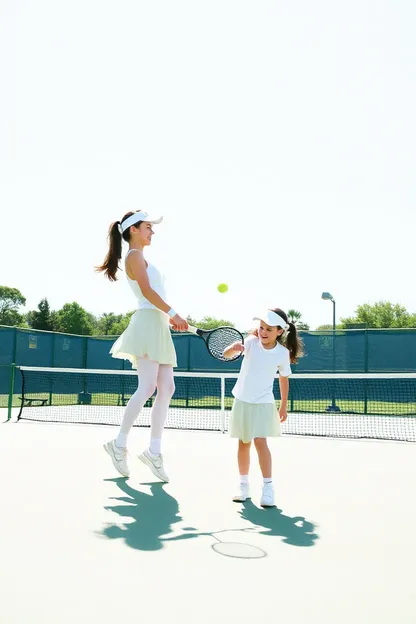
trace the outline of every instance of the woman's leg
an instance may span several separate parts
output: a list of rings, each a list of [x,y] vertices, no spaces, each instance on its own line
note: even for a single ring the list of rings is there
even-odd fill
[[[160,365],[157,380],[157,393],[151,414],[151,431],[150,450],[153,455],[161,455],[161,440],[170,402],[175,390],[175,386],[173,372],[173,367],[168,365]]]
[[[164,468],[163,459],[161,452],[161,441],[170,401],[175,389],[172,366],[168,365],[160,365],[157,380],[157,395],[153,407],[151,415],[151,436],[150,447],[139,456],[139,459],[148,466],[152,470],[153,474],[163,481],[168,482],[169,478]]]
[[[122,422],[116,441],[117,447],[126,447],[127,443],[127,439],[135,421],[140,413],[145,403],[154,394],[156,387],[159,367],[159,363],[145,358],[138,359],[138,377],[139,381],[138,388],[127,403]]]
[[[129,477],[130,471],[127,460],[127,439],[135,420],[141,411],[145,403],[155,391],[159,365],[158,363],[141,357],[138,362],[138,377],[139,383],[138,388],[132,396],[127,404],[123,417],[122,423],[116,440],[112,440],[103,445],[106,452],[111,456],[114,466],[122,476]]]

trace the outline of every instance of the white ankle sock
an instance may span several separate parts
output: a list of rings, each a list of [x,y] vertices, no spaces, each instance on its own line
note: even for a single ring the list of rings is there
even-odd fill
[[[248,485],[248,475],[240,475],[240,484]]]
[[[272,484],[272,478],[263,478],[264,485],[271,484]]]

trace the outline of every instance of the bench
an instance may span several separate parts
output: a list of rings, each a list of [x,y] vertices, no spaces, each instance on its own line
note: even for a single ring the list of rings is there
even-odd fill
[[[126,406],[128,402],[131,397],[129,396],[119,395],[117,405],[119,405]],[[145,407],[152,407],[154,397],[151,397],[151,398],[147,400],[144,406]]]
[[[36,405],[43,406],[47,404],[48,400],[49,399],[31,398],[27,398],[19,397],[19,399],[23,405],[23,407],[31,407]]]

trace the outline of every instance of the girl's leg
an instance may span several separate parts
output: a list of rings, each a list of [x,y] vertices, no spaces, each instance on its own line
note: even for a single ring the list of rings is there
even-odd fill
[[[250,454],[251,442],[245,443],[241,440],[239,440],[238,451],[238,465],[239,469],[240,477],[247,477],[248,481],[248,476],[250,464]]]
[[[264,480],[271,482],[272,478],[272,459],[270,451],[268,447],[266,438],[255,438],[254,442],[258,455],[260,467]]]
[[[249,497],[248,476],[250,464],[250,454],[251,442],[245,443],[241,440],[239,440],[238,449],[238,453],[237,457],[240,476],[240,491],[238,495],[233,498],[233,502],[243,502]]]
[[[266,438],[255,438],[254,443],[258,454],[259,462],[263,478],[263,490],[260,505],[263,507],[273,507],[275,504],[274,491],[272,481],[272,459],[270,451],[268,447]]]
[[[161,441],[170,401],[175,389],[173,373],[173,367],[169,365],[160,365],[157,380],[157,395],[153,407],[151,415],[151,434],[150,447],[139,456],[139,459],[148,466],[157,477],[163,481],[168,482],[169,480],[168,476],[164,469],[163,460],[161,453]]]

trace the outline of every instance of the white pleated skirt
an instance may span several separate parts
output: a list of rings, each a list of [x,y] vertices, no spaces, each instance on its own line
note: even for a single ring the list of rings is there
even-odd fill
[[[169,326],[169,317],[161,311],[156,309],[142,309],[136,311],[132,316],[126,329],[116,341],[111,348],[110,353],[114,358],[129,360],[132,364],[133,368],[137,368],[137,362],[138,358],[146,358],[164,364],[176,367],[177,363],[176,353]]]
[[[256,438],[277,437],[281,435],[281,428],[279,415],[276,407],[276,403],[261,403],[257,404],[244,402],[235,398],[233,403],[229,425],[229,433],[231,437],[241,439],[245,444]]]

